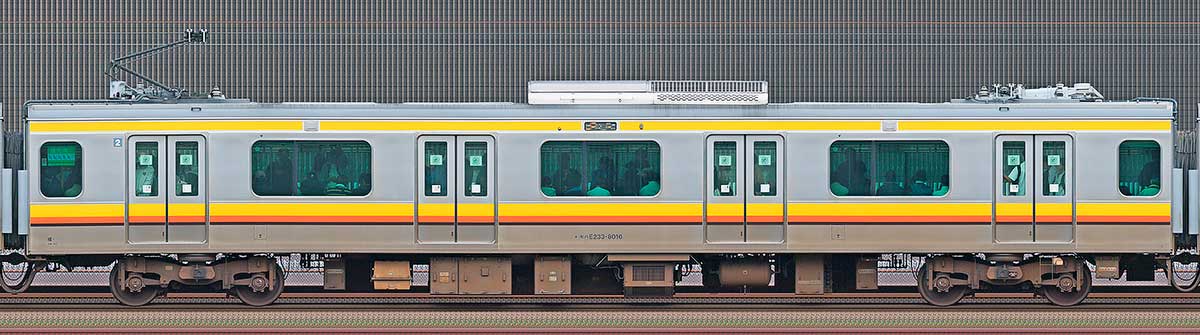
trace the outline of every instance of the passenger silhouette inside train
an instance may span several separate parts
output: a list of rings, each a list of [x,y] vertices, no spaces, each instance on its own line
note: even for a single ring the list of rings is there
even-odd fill
[[[1139,175],[1139,182],[1142,186],[1141,190],[1136,194],[1139,196],[1153,196],[1159,193],[1161,186],[1161,174],[1159,170],[1160,162],[1156,161],[1152,161],[1144,165]],[[1127,190],[1125,194],[1129,194]]]
[[[1002,176],[1005,182],[1005,186],[1003,190],[1003,195],[1018,196],[1024,196],[1026,167],[1025,168],[1026,161],[1022,158],[1017,165],[1010,165],[1006,172]]]
[[[136,171],[136,185],[137,185],[135,194],[139,196],[152,196],[157,194],[157,182],[158,180],[155,167],[152,165],[139,165]]]
[[[661,188],[659,179],[660,177],[658,172],[651,170],[646,173],[647,183],[639,189],[638,194],[640,196],[653,196],[658,194]]]
[[[924,195],[932,195],[933,191],[932,186],[927,181],[926,171],[922,170],[917,170],[914,175],[910,183],[909,190],[911,195],[923,196]]]
[[[372,177],[370,173],[361,173],[356,183],[351,187],[352,189],[350,195],[360,196],[364,196],[370,193],[371,187],[371,177]]]
[[[425,165],[425,185],[427,195],[445,195],[447,191],[446,188],[447,177],[445,164],[439,164],[435,165],[431,163],[431,158],[427,157]],[[427,154],[427,156],[432,156],[431,154]]]
[[[54,168],[46,168],[43,173],[47,173],[49,178],[41,178],[41,187],[43,194],[58,197],[74,197],[79,195],[81,191],[81,176],[75,170],[73,166],[62,166]]]
[[[1044,189],[1043,193],[1046,195],[1051,195],[1056,196],[1066,194],[1065,162],[1059,162],[1064,164],[1054,165],[1046,164],[1043,170],[1044,171],[1043,184]]]
[[[312,196],[325,194],[326,186],[318,177],[316,172],[311,171],[306,175],[305,179],[300,182],[299,187],[301,195]]]
[[[549,196],[556,196],[557,192],[553,185],[552,179],[548,176],[542,176],[541,180],[541,190],[544,195]]]
[[[274,159],[268,165],[266,173],[266,184],[269,186],[261,192],[257,192],[262,195],[293,195],[293,191],[297,182],[295,178],[293,161],[292,161],[290,148],[279,148],[276,152]]]
[[[193,172],[186,172],[181,175],[177,176],[176,189],[176,194],[182,196],[191,196],[198,195],[199,188],[197,184],[198,180],[198,175]]]
[[[904,186],[894,171],[889,170],[885,174],[883,181],[876,191],[876,195],[883,196],[897,196],[905,194]]]
[[[871,182],[868,176],[869,171],[866,164],[859,158],[856,150],[852,148],[847,148],[843,153],[844,160],[838,168],[837,171],[841,178],[842,186],[848,189],[848,195],[871,195]]]
[[[933,191],[932,196],[942,196],[948,193],[949,189],[949,178],[948,174],[943,174],[940,179],[940,183],[937,187],[937,189]]]
[[[830,192],[837,196],[844,196],[849,195],[849,189],[845,186],[845,182],[840,172],[835,171],[831,173]]]
[[[561,194],[565,196],[581,196],[585,195],[582,183],[582,176],[578,172],[573,169],[568,169],[564,178],[565,182],[561,187],[567,188]]]
[[[600,174],[602,175],[593,176],[593,183],[591,183],[590,188],[586,193],[587,196],[610,196],[612,195],[610,190],[611,186],[610,182],[607,178],[605,174]]]

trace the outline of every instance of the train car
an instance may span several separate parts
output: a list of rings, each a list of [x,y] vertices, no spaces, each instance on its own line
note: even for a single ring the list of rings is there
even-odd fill
[[[1173,231],[1174,103],[1159,101],[1106,101],[1087,84],[1036,89],[1000,87],[951,103],[766,103],[766,82],[535,82],[530,85],[530,103],[263,103],[218,99],[185,99],[169,102],[45,102],[28,104],[24,138],[28,207],[24,251],[28,261],[60,263],[69,267],[112,265],[111,290],[122,304],[141,305],[179,286],[202,286],[230,292],[252,306],[272,303],[284,288],[276,256],[299,254],[324,268],[326,288],[334,290],[412,290],[412,267],[428,265],[430,294],[572,294],[613,291],[630,295],[671,295],[681,274],[701,268],[705,290],[807,294],[875,289],[876,260],[887,253],[925,256],[919,271],[919,290],[930,303],[949,306],[970,293],[1007,285],[1033,290],[1059,305],[1075,305],[1090,292],[1092,277],[1149,280],[1177,250]]]

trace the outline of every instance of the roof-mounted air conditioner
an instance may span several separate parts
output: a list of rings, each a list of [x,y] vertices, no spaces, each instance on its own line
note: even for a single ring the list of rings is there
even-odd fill
[[[649,105],[668,104],[742,105],[762,105],[768,102],[768,84],[762,81],[531,81],[528,85],[528,103],[537,105],[546,104],[645,104]]]

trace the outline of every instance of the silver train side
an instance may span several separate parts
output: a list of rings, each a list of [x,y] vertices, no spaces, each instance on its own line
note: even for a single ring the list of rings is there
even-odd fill
[[[254,305],[269,304],[283,289],[273,255],[298,253],[322,261],[329,290],[408,290],[412,264],[429,264],[432,294],[568,294],[613,289],[632,295],[673,293],[674,278],[696,263],[703,264],[706,289],[792,292],[802,294],[874,289],[875,260],[882,254],[900,253],[929,256],[920,273],[920,291],[931,303],[948,306],[969,293],[999,286],[1024,285],[1065,306],[1077,303],[1090,291],[1091,262],[1099,278],[1149,278],[1178,254],[1172,219],[1181,224],[1173,175],[1175,127],[1172,103],[1158,101],[1037,103],[802,103],[755,106],[619,105],[242,103],[182,100],[176,103],[37,103],[28,105],[24,149],[28,178],[28,221],[25,254],[31,262],[54,262],[75,266],[116,264],[112,277],[113,293],[125,304],[142,305],[175,286],[204,285],[229,291]],[[552,141],[650,141],[661,149],[661,190],[656,195],[623,197],[547,196],[541,191],[542,145]],[[252,190],[251,148],[256,142],[278,140],[364,141],[370,145],[371,191],[361,196],[258,196]],[[911,141],[942,141],[949,147],[949,191],[941,196],[836,196],[831,189],[831,148],[837,141]],[[178,162],[171,145],[180,141],[199,142],[197,197],[176,197],[168,186],[153,197],[137,197],[135,143],[157,143],[161,159],[153,163],[165,171]],[[456,172],[445,197],[425,195],[423,145],[428,142],[486,142],[487,196],[467,197],[464,178],[461,145],[447,167]],[[1129,140],[1152,141],[1160,146],[1160,192],[1152,196],[1123,196],[1118,183],[1118,146]],[[78,142],[83,163],[81,192],[73,198],[45,197],[40,189],[40,151],[45,143]],[[777,144],[778,192],[754,196],[748,142],[767,141]],[[715,142],[736,142],[741,196],[721,197],[714,193]],[[1021,142],[1028,151],[1028,192],[1006,197],[1004,142]],[[1050,196],[1042,183],[1042,142],[1065,142],[1066,151],[1053,165],[1067,167],[1059,196]],[[159,173],[158,185],[177,185],[170,173]]]

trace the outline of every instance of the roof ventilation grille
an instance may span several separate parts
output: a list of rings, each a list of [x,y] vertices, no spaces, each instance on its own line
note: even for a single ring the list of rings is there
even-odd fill
[[[528,103],[537,105],[546,104],[633,104],[656,105],[678,104],[699,105],[763,105],[768,103],[768,84],[762,81],[530,81],[528,87]]]

